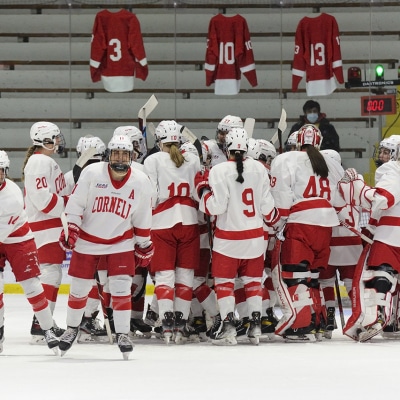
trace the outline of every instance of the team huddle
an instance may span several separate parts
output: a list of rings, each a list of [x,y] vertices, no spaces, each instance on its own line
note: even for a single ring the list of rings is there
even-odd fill
[[[398,280],[400,248],[396,240],[400,232],[399,137],[393,136],[380,142],[375,187],[368,186],[354,169],[343,170],[339,153],[333,150],[320,150],[323,135],[315,125],[307,124],[289,136],[287,151],[279,155],[271,141],[249,138],[240,117],[228,115],[219,122],[215,139],[202,138],[201,152],[181,134],[182,127],[173,120],[161,121],[155,131],[156,146],[148,152],[140,129],[132,126],[117,127],[107,146],[97,136],[82,137],[77,144],[78,162],[65,176],[51,154],[64,152],[65,143],[62,133],[55,124],[43,121],[35,123],[30,130],[31,144],[23,167],[24,193],[7,177],[10,161],[6,152],[0,151],[0,351],[4,341],[3,269],[7,260],[17,280],[22,286],[34,313],[31,330],[31,343],[45,344],[57,354],[65,355],[76,340],[81,343],[115,341],[125,360],[133,350],[132,338],[157,336],[167,343],[209,341],[215,345],[236,345],[242,338],[257,346],[261,340],[273,340],[277,334],[289,342],[313,342],[331,338],[335,327],[335,288],[340,277],[352,301],[352,313],[342,332],[356,341],[364,342],[379,334],[389,337],[400,336],[398,322]],[[62,277],[61,266],[67,252],[72,252],[69,270],[71,278],[65,330],[56,325],[53,314]],[[145,287],[149,275],[156,287],[152,300],[145,311]],[[100,311],[104,316],[104,327],[96,317]],[[273,310],[280,307],[282,315],[279,319]]]

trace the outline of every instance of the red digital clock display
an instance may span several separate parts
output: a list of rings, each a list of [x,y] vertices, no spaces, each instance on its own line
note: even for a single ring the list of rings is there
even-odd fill
[[[381,115],[396,114],[396,99],[395,95],[377,95],[373,96],[361,96],[361,115],[365,116],[376,115]]]

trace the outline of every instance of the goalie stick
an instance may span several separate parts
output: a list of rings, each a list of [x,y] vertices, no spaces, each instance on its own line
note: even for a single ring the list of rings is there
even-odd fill
[[[244,128],[247,133],[249,138],[252,138],[253,134],[254,127],[255,123],[255,119],[253,118],[246,118],[244,124]]]
[[[345,320],[344,316],[343,305],[339,287],[338,274],[337,276],[338,271],[336,271],[335,276],[335,287],[337,300],[341,323],[342,330],[342,332],[345,326]]]
[[[156,107],[158,105],[158,101],[155,95],[153,94],[149,99],[141,108],[138,113],[138,116],[139,128],[145,140],[146,148],[147,150],[147,133],[146,129],[147,125],[147,118]]]
[[[278,125],[278,129],[277,130],[271,139],[271,143],[274,144],[278,141],[279,141],[279,153],[280,155],[283,151],[282,140],[282,135],[286,129],[287,128],[287,124],[286,119],[287,115],[285,109],[282,109],[281,115],[280,118]]]
[[[339,220],[341,226],[342,226],[348,229],[352,232],[359,236],[362,240],[369,244],[372,244],[373,242],[374,241],[356,229],[345,222],[346,221]]]

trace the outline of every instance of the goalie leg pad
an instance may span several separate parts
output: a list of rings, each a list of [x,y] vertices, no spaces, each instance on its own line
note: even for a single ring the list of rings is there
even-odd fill
[[[275,334],[282,335],[288,328],[297,329],[307,327],[311,324],[311,306],[313,303],[311,298],[310,289],[308,286],[308,281],[311,275],[310,274],[307,263],[301,263],[294,265],[283,265],[282,268],[274,268],[272,273],[275,288],[282,310],[283,316],[276,327]]]

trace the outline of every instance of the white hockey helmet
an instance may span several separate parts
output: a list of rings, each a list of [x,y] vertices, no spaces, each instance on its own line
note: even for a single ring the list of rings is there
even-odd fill
[[[10,162],[9,158],[7,154],[4,150],[0,150],[0,169],[3,169],[4,173],[4,177],[5,179],[8,175],[9,168],[10,166]],[[3,180],[4,181],[0,181],[0,185],[1,184],[5,181]]]
[[[379,146],[379,150],[383,149],[381,148],[388,149],[390,152],[390,160],[394,161],[398,159],[399,154],[398,153],[398,145],[400,142],[400,135],[392,135],[388,138],[386,138],[381,141]]]
[[[133,145],[128,136],[126,135],[114,135],[108,144],[108,159],[111,169],[118,173],[122,174],[126,174],[132,162],[133,149]],[[129,159],[125,160],[115,159],[114,155],[114,151],[118,151],[120,150],[129,152]]]
[[[228,132],[233,128],[243,128],[243,122],[241,118],[237,116],[227,115],[219,122],[218,127],[218,131],[227,132]]]
[[[33,124],[30,130],[30,135],[33,145],[48,148],[48,147],[44,145],[53,144],[54,146],[54,152],[60,154],[64,152],[65,146],[65,139],[58,126],[50,122],[45,121],[41,121]]]
[[[114,131],[113,136],[122,134],[128,136],[131,141],[134,145],[135,147],[135,142],[136,142],[141,145],[143,138],[142,132],[136,127],[134,126],[119,126],[121,127],[117,127]]]
[[[106,148],[104,143],[99,137],[95,137],[91,136],[93,137],[84,137],[81,144],[81,152],[80,154],[84,152],[90,148],[94,148],[96,149],[96,153],[92,156],[90,160],[99,160],[101,161],[105,159],[106,152]]]
[[[175,120],[164,120],[159,123],[159,124],[156,129],[156,134],[158,138],[161,143],[180,143],[180,137],[181,135],[179,127]]]
[[[296,146],[297,144],[297,137],[298,131],[293,131],[289,136],[287,140],[287,145],[292,146]]]
[[[303,145],[311,145],[319,151],[322,141],[322,136],[320,130],[314,125],[310,124],[306,124],[301,127],[298,132],[297,137],[297,150],[300,150]]]
[[[248,148],[248,143],[249,141],[247,133],[244,128],[232,128],[228,133],[226,137],[226,144],[228,152],[242,151],[247,152]]]
[[[198,157],[199,157],[199,154],[195,146],[189,141],[187,141],[180,146],[180,150],[182,154],[189,153],[191,153]]]
[[[258,159],[270,165],[272,161],[276,156],[277,154],[275,146],[269,141],[264,139],[258,139],[257,141],[259,145],[260,151],[260,153]]]
[[[248,141],[248,146],[247,155],[252,158],[256,160],[258,160],[260,155],[260,147],[259,143],[256,139],[252,138],[249,138]]]
[[[88,135],[80,137],[76,146],[76,150],[78,157],[82,154],[82,147],[83,141],[87,138],[95,137],[93,135],[89,134]]]
[[[341,164],[341,158],[340,154],[336,151],[332,149],[323,149],[325,150],[320,150],[320,153],[329,157],[334,160],[340,164]]]

